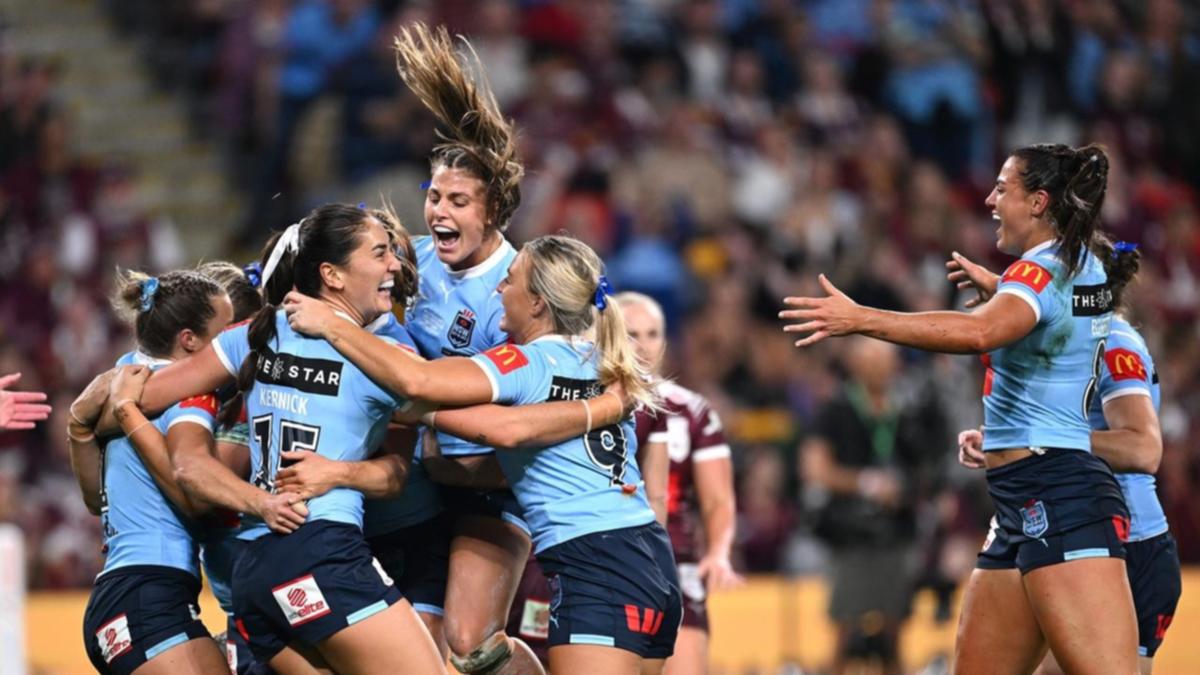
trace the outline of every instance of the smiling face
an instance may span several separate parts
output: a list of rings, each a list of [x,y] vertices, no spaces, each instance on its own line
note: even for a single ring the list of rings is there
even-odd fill
[[[1044,217],[1050,196],[1043,190],[1029,191],[1025,189],[1020,173],[1023,161],[1014,157],[1009,157],[1002,167],[993,189],[984,203],[992,210],[993,218],[999,222],[997,233],[997,249],[1012,255],[1019,255],[1041,242],[1053,237],[1053,232],[1049,223]]]
[[[529,272],[530,260],[528,255],[521,251],[513,261],[504,280],[502,280],[497,289],[501,296],[504,313],[500,321],[499,328],[504,331],[518,344],[524,344],[532,333],[538,312],[544,307],[544,301],[529,290]]]
[[[345,304],[355,312],[364,324],[391,310],[392,306],[392,290],[396,282],[396,274],[400,268],[400,263],[394,253],[388,233],[378,220],[368,217],[357,237],[357,244],[344,265],[336,266],[330,265],[336,272],[333,277],[340,288],[334,287],[334,291],[339,292]]]
[[[424,217],[434,239],[437,256],[443,263],[456,270],[467,269],[484,261],[499,246],[500,234],[496,228],[487,226],[487,207],[485,184],[466,170],[439,165],[433,172],[424,205]]]

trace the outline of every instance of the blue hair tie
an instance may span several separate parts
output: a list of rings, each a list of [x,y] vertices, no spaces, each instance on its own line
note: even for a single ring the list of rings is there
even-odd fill
[[[595,292],[594,303],[597,308],[602,311],[607,308],[608,302],[607,297],[614,292],[606,276],[602,274]]]
[[[157,277],[151,277],[143,281],[141,297],[141,311],[148,311],[153,307],[154,297],[158,290],[160,283]]]
[[[262,272],[261,263],[258,261],[254,261],[244,266],[242,270],[248,282],[255,288],[259,288],[261,285],[261,276]]]
[[[1114,251],[1118,253],[1128,253],[1136,251],[1138,248],[1138,244],[1124,241],[1119,241],[1114,246]]]
[[[366,202],[359,202],[356,207],[360,209],[361,210],[365,210],[367,205]]]

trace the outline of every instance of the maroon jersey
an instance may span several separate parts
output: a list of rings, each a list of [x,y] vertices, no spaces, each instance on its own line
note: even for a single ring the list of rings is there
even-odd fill
[[[666,444],[670,464],[667,499],[668,522],[667,526],[677,562],[698,561],[699,516],[693,469],[696,463],[731,457],[731,452],[724,435],[720,419],[701,395],[667,380],[657,389],[663,400],[663,411],[655,415],[639,411],[636,415],[638,447],[647,442],[661,442]]]

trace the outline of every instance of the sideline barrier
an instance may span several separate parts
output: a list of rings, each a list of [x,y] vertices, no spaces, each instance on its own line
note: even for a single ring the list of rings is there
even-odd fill
[[[769,576],[752,577],[744,588],[710,598],[710,614],[713,630],[710,674],[776,673],[782,664],[797,663],[806,670],[821,669],[829,663],[834,643],[834,631],[825,614],[828,592],[821,578],[808,577],[793,579]],[[26,629],[30,672],[42,675],[83,675],[93,672],[83,650],[81,620],[88,596],[85,591],[32,593],[28,596]],[[1176,617],[1156,658],[1155,675],[1192,675],[1200,672],[1200,609],[1200,567],[1184,569],[1182,596]],[[928,592],[918,596],[912,617],[901,638],[906,671],[912,672],[925,666],[933,657],[952,654],[957,614],[941,626],[933,623],[934,599]],[[202,618],[213,632],[224,631],[224,615],[206,588],[201,598]]]

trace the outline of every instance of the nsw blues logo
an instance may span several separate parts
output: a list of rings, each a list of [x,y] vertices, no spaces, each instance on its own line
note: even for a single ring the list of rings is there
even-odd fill
[[[1027,536],[1034,539],[1040,538],[1048,529],[1048,516],[1044,503],[1040,500],[1030,500],[1021,508],[1022,524],[1023,533]]]
[[[462,309],[457,314],[451,323],[447,336],[448,341],[451,346],[456,349],[464,349],[469,346],[476,323],[476,317],[474,312],[468,309]]]

